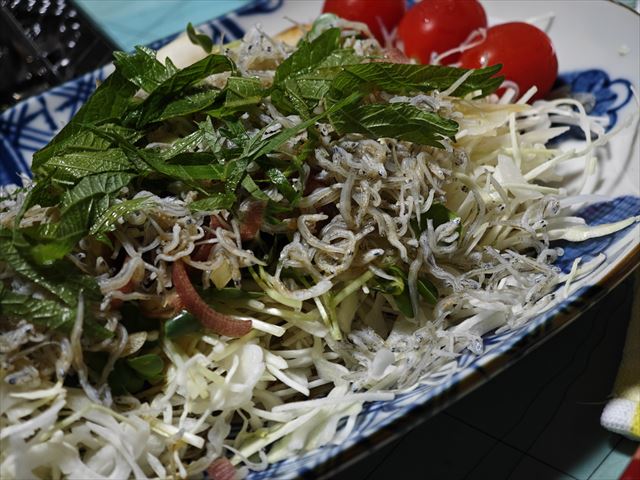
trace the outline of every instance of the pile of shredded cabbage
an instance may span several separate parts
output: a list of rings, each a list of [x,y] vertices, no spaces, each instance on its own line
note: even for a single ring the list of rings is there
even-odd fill
[[[219,457],[230,457],[240,477],[289,456],[347,439],[365,402],[389,399],[420,384],[438,385],[459,369],[455,360],[463,350],[483,354],[482,334],[518,328],[550,305],[558,286],[590,270],[576,262],[570,275],[563,275],[553,263],[563,252],[550,242],[560,239],[579,241],[621,230],[639,218],[593,228],[571,213],[571,207],[597,198],[587,195],[589,175],[596,169],[597,151],[616,131],[605,132],[604,119],[589,117],[580,102],[569,98],[528,103],[532,90],[513,103],[514,91],[479,99],[452,97],[451,90],[407,97],[382,94],[386,102],[404,102],[455,120],[461,128],[444,150],[386,138],[374,140],[353,134],[337,138],[330,123],[317,124],[322,140],[307,161],[298,185],[314,184],[299,202],[300,214],[277,225],[262,223],[260,231],[272,234],[291,232],[289,242],[282,246],[274,273],[241,242],[241,221],[225,211],[190,212],[193,191],[165,198],[146,192],[122,191],[122,199],[145,198],[137,212],[119,219],[110,259],[126,252],[127,261],[117,272],[91,240],[83,240],[70,258],[80,270],[96,276],[103,295],[104,321],[116,336],[93,346],[81,343],[84,316],[82,298],[71,335],[40,331],[28,322],[2,320],[0,339],[0,477],[5,478],[183,478],[203,472]],[[252,320],[252,331],[238,339],[207,332],[170,339],[157,330],[129,334],[121,324],[115,302],[139,301],[148,311],[168,309],[175,297],[170,270],[180,260],[197,272],[204,289],[230,286],[261,295],[219,299],[214,308],[234,318]],[[165,381],[134,395],[113,396],[105,380],[116,359],[135,353],[146,341],[157,341],[166,363]],[[242,71],[270,83],[275,68],[292,50],[255,29],[229,52]],[[393,294],[371,287],[378,282],[399,282],[387,269],[392,264],[404,269],[413,317],[400,313]],[[266,101],[254,132],[268,126],[267,135],[301,121],[297,116],[285,116]],[[555,168],[564,161],[584,164],[584,189],[567,190]],[[9,227],[20,209],[25,192],[6,196],[0,205],[0,224]],[[16,291],[43,295],[8,266],[0,263],[0,279]],[[82,351],[106,351],[109,359],[100,378],[89,378]],[[343,41],[361,55],[385,54],[374,40],[361,40],[346,28]],[[418,230],[411,226],[437,203],[456,213],[436,226],[430,217]],[[566,131],[576,124],[587,139],[579,146],[545,145]],[[420,294],[420,278],[426,278],[438,291],[433,303]],[[47,221],[46,207],[29,210],[21,222]],[[204,244],[213,245],[205,259],[193,260],[191,254]],[[79,378],[75,388],[63,383],[71,371]],[[294,151],[307,134],[289,140],[288,148]],[[274,188],[266,193],[277,203],[280,193]],[[160,139],[153,147],[166,149],[170,142]],[[218,75],[210,81],[217,84],[226,81]],[[141,288],[124,289],[131,282]]]

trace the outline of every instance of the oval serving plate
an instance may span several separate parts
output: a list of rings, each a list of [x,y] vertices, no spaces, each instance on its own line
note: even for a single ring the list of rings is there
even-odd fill
[[[635,224],[613,235],[576,244],[564,244],[565,254],[557,264],[566,272],[577,257],[586,261],[603,252],[607,259],[588,276],[574,283],[568,295],[558,294],[547,310],[517,330],[484,336],[483,353],[479,356],[465,350],[458,359],[460,370],[437,385],[421,385],[391,401],[367,403],[350,437],[340,445],[329,445],[300,456],[273,464],[268,470],[250,473],[249,479],[316,477],[329,476],[358,457],[368,454],[488,380],[580,315],[585,310],[596,303],[640,264],[640,224]],[[621,126],[638,108],[631,90],[640,86],[640,15],[630,9],[609,1],[547,1],[496,0],[483,2],[491,23],[527,19],[549,32],[557,51],[561,74],[557,88],[564,94],[588,100],[593,115],[608,117],[610,127]],[[103,80],[113,69],[107,66],[28,100],[0,114],[0,185],[18,182],[21,174],[27,174],[32,154],[47,143],[88,98],[97,80]],[[616,135],[602,155],[597,172],[592,179],[593,191],[608,198],[577,212],[591,224],[605,223],[640,215],[640,142],[638,138],[638,119],[637,115],[628,127]],[[241,37],[253,24],[260,23],[265,32],[273,34],[289,27],[292,21],[309,22],[320,13],[322,1],[259,0],[226,15],[208,22],[200,27],[216,40],[223,36],[227,41]],[[569,132],[563,139],[563,149],[576,141]],[[168,37],[149,46],[158,48],[172,39]],[[578,179],[568,188],[578,188]],[[580,165],[568,166],[579,172]]]

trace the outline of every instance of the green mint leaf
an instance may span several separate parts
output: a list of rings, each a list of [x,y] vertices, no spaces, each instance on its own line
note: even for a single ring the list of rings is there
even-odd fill
[[[225,100],[223,104],[217,108],[210,110],[206,112],[209,116],[222,119],[235,115],[240,112],[245,112],[251,107],[258,105],[264,97],[268,95],[268,91],[263,86],[259,79],[248,77],[230,77],[227,81],[225,88]]]
[[[240,120],[228,120],[223,120],[224,126],[220,127],[219,132],[225,137],[240,147],[244,148],[249,140],[248,134],[243,124]]]
[[[43,265],[50,264],[63,257],[71,251],[80,239],[87,235],[94,219],[109,207],[109,196],[116,194],[134,178],[135,174],[116,172],[109,172],[89,176],[82,179],[78,184],[63,195],[60,207],[61,218],[57,223],[45,224],[36,228],[38,243],[31,248],[31,255],[38,263]]]
[[[65,306],[53,300],[37,299],[10,291],[0,283],[0,316],[4,318],[14,318],[27,321],[37,326],[66,333],[70,333],[75,322],[77,313],[76,309]],[[91,338],[99,340],[103,340],[112,337],[113,333],[97,323],[92,318],[85,318],[83,332]]]
[[[225,191],[228,193],[234,193],[246,174],[246,170],[250,162],[249,158],[244,157],[233,161],[226,164],[228,173],[225,183]]]
[[[426,229],[428,220],[431,219],[435,228],[443,224],[460,218],[458,214],[448,209],[444,204],[435,202],[431,206],[428,210],[420,215],[419,219],[415,219],[411,221],[410,225],[416,235],[419,235]],[[458,228],[458,233],[462,236],[462,225],[460,224]]]
[[[223,151],[226,138],[222,134],[220,131],[215,129],[210,117],[207,117],[206,120],[198,124],[198,130],[201,135],[202,141],[207,151],[215,155],[220,155]]]
[[[236,198],[234,194],[224,193],[219,193],[193,202],[189,204],[190,210],[194,212],[201,211],[212,211],[224,209],[229,210],[235,202]]]
[[[129,367],[136,371],[142,378],[153,382],[159,380],[162,376],[165,364],[163,360],[158,354],[145,354],[132,358],[128,358],[126,361]]]
[[[50,172],[50,180],[63,183],[74,184],[88,175],[111,172],[129,172],[133,170],[133,166],[123,151],[118,148],[112,148],[100,152],[88,151],[82,151],[67,153],[55,156],[48,160],[42,171]]]
[[[294,206],[300,198],[301,194],[295,190],[290,183],[288,179],[282,172],[282,171],[276,168],[271,168],[266,171],[267,178],[275,185],[280,193]]]
[[[214,104],[218,98],[222,95],[222,90],[211,89],[185,95],[167,104],[158,114],[158,115],[150,120],[154,122],[167,120],[172,118],[181,117],[204,111]]]
[[[60,131],[46,147],[34,154],[32,167],[33,171],[37,174],[41,166],[54,155],[72,148],[85,148],[105,145],[104,141],[93,134],[87,133],[84,124],[94,124],[98,122],[104,122],[111,119],[120,119],[129,107],[131,99],[138,87],[116,71],[102,83],[66,126]]]
[[[13,222],[15,231],[18,229],[22,219],[27,211],[33,206],[38,205],[45,207],[52,206],[56,204],[62,194],[62,190],[57,186],[52,184],[49,177],[46,177],[35,183],[32,188],[28,189],[23,203]]]
[[[267,91],[262,85],[260,79],[253,77],[242,77],[232,76],[227,79],[227,83],[225,87],[226,96],[224,105],[229,106],[238,101],[242,100],[260,98],[267,95]]]
[[[453,138],[459,125],[452,120],[445,119],[433,113],[424,111],[408,104],[394,103],[392,104],[373,104],[354,106],[338,110],[330,116],[330,121],[339,134],[354,133],[360,133],[373,138],[387,137],[442,148],[441,141],[442,137]]]
[[[68,305],[72,306],[76,305],[79,289],[85,290],[89,298],[97,299],[100,295],[97,285],[91,277],[76,273],[70,262],[64,261],[57,263],[56,268],[43,268],[34,264],[26,254],[29,244],[20,232],[16,231],[0,230],[0,261],[5,262],[12,267],[14,271],[50,293]]]
[[[185,310],[184,310],[164,323],[164,335],[168,338],[172,339],[180,337],[187,334],[202,332],[202,325],[198,319]]]
[[[286,97],[284,102],[288,101],[298,113],[304,117],[308,118],[307,110],[315,108],[328,93],[334,79],[342,72],[344,66],[362,63],[363,57],[357,55],[350,49],[339,49],[331,53],[312,69],[287,78],[283,80],[281,89],[275,89],[272,93],[272,99],[275,98],[274,105],[282,104],[280,96]]]
[[[421,92],[442,91],[452,86],[468,70],[454,67],[434,65],[423,65],[384,63],[368,63],[348,66],[338,75],[332,83],[328,94],[330,101],[336,101],[355,91],[366,93],[376,90],[384,91],[391,94],[406,95]],[[478,89],[485,96],[497,89],[502,82],[503,77],[493,77],[502,67],[498,65],[476,70],[453,92],[453,96],[463,96]]]
[[[145,207],[152,205],[153,201],[147,196],[127,200],[117,203],[115,203],[99,214],[90,229],[89,235],[100,236],[115,230],[120,219]]]
[[[279,65],[276,71],[274,79],[274,85],[277,85],[285,79],[295,75],[310,71],[319,64],[334,51],[340,48],[340,28],[333,28],[324,32],[317,38],[310,43],[304,40],[300,42],[297,49]]]
[[[114,63],[119,73],[121,74],[131,82],[149,93],[153,91],[161,84],[176,73],[175,67],[170,63],[165,66],[156,59],[156,52],[146,47],[136,45],[134,53],[127,53],[120,51],[114,52]]]
[[[264,201],[269,201],[269,197],[261,190],[250,175],[246,175],[242,180],[241,184],[250,195],[256,199]]]
[[[97,197],[102,197],[106,195],[113,195],[117,193],[124,187],[128,185],[134,177],[132,173],[114,172],[109,172],[92,175],[84,178],[73,188],[64,194],[61,204],[61,212],[62,218],[72,208],[81,203],[85,203]]]
[[[224,181],[228,178],[230,168],[228,164],[222,165],[217,163],[217,158],[207,152],[201,152],[197,153],[188,153],[182,154],[178,157],[183,161],[179,164],[173,163],[168,163],[159,159],[147,157],[150,166],[156,172],[173,180],[179,180],[192,183],[202,180],[207,181],[215,180]],[[189,158],[203,163],[197,164],[189,163]],[[171,162],[175,162],[174,158]]]
[[[256,159],[274,151],[291,138],[310,127],[327,116],[331,118],[332,115],[351,106],[361,99],[361,95],[358,92],[347,96],[322,113],[295,126],[283,130],[277,134],[266,138],[262,138],[262,131],[257,134],[245,145],[243,156],[247,157],[251,159]]]
[[[417,281],[417,285],[419,294],[429,303],[433,305],[437,304],[438,298],[438,290],[428,279],[424,278],[419,278]]]
[[[213,44],[212,39],[208,36],[196,30],[191,23],[188,23],[186,31],[189,39],[192,43],[199,46],[207,53],[211,53],[213,48]]]
[[[360,59],[350,50],[340,48],[340,30],[335,27],[324,32],[317,38],[311,42],[303,40],[299,43],[297,50],[278,66],[275,75],[271,95],[273,104],[284,113],[290,113],[297,112],[305,118],[310,116],[309,112],[313,109],[324,96],[329,89],[330,83],[341,70],[341,66],[350,63],[359,63]]]
[[[209,56],[179,71],[163,82],[138,106],[135,109],[138,114],[134,116],[136,128],[140,128],[160,117],[165,106],[174,98],[181,95],[186,89],[201,81],[210,75],[227,71],[233,71],[235,67],[232,61],[228,57],[221,55],[209,55]]]

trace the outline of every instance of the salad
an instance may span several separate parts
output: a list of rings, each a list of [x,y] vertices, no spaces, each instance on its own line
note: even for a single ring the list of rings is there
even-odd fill
[[[592,227],[566,209],[590,197],[564,189],[554,167],[571,159],[584,159],[586,177],[597,159],[595,152],[614,134],[572,99],[528,101],[537,93],[534,87],[516,99],[513,88],[496,94],[503,81],[497,65],[478,69],[416,64],[373,39],[366,25],[329,15],[320,17],[294,47],[255,28],[240,41],[218,46],[190,27],[187,32],[198,54],[182,68],[145,47],[115,55],[115,72],[103,82],[74,118],[33,160],[34,180],[3,191],[0,197],[0,471],[1,478],[185,478],[207,471],[212,478],[227,479],[265,468],[271,463],[348,437],[365,402],[388,399],[419,384],[442,382],[457,370],[456,358],[464,349],[480,355],[484,332],[517,328],[545,309],[559,288],[595,266],[578,262],[567,276],[553,264],[562,253],[553,240],[580,241],[624,229],[638,218]],[[569,149],[545,146],[571,126],[579,124],[586,138],[581,147]]]

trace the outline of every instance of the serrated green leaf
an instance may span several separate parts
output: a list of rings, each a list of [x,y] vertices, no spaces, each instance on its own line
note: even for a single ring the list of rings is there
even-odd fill
[[[185,310],[184,310],[165,322],[163,327],[165,336],[171,339],[180,337],[187,334],[196,333],[202,331],[203,329],[202,325],[198,319]]]
[[[280,110],[285,113],[298,113],[304,118],[309,118],[313,109],[326,94],[333,79],[341,72],[344,65],[361,62],[363,58],[358,56],[350,49],[341,49],[340,29],[333,28],[324,32],[311,42],[303,40],[298,44],[298,49],[283,62],[276,70],[271,95],[272,102]]]
[[[109,172],[92,175],[84,178],[73,188],[64,194],[61,204],[61,213],[63,216],[72,208],[82,202],[87,202],[92,199],[114,194],[120,191],[121,189],[129,184],[135,175],[130,173],[118,172]]]
[[[37,326],[70,334],[76,319],[77,312],[75,308],[66,306],[52,300],[38,299],[12,292],[0,283],[0,317],[7,318],[14,318],[27,321]],[[85,318],[83,332],[93,339],[102,340],[112,337],[113,333],[103,327],[90,318]]]
[[[156,52],[146,47],[136,45],[134,53],[127,53],[120,51],[114,52],[114,63],[119,73],[136,85],[149,93],[153,91],[161,84],[175,74],[177,70],[170,62],[166,65],[164,65],[156,59]]]
[[[341,109],[330,116],[330,120],[335,129],[341,134],[352,133],[360,133],[373,138],[393,138],[441,148],[442,137],[452,138],[457,131],[458,126],[455,121],[443,118],[434,113],[424,111],[408,104],[398,103],[391,104],[370,104]]]
[[[169,103],[160,111],[156,117],[152,117],[148,121],[158,122],[170,119],[194,114],[208,109],[222,94],[222,90],[212,89],[184,95]]]
[[[51,173],[51,180],[59,182],[74,184],[81,179],[91,174],[111,172],[129,172],[135,169],[123,151],[118,148],[112,148],[107,150],[97,152],[91,151],[83,151],[67,153],[61,155],[57,155],[48,160],[44,168]]]
[[[295,126],[283,130],[277,134],[267,138],[263,138],[260,132],[250,139],[244,148],[243,156],[251,159],[255,159],[272,152],[276,150],[289,139],[310,127],[325,117],[330,117],[337,112],[346,108],[356,103],[361,97],[359,93],[355,93],[347,96],[322,113]]]
[[[233,76],[228,78],[225,88],[226,95],[225,104],[227,107],[235,101],[249,99],[258,98],[260,99],[267,94],[267,90],[263,86],[259,78],[255,77],[241,77]]]
[[[195,212],[200,211],[213,211],[223,209],[227,210],[232,207],[236,199],[235,194],[224,193],[220,193],[193,202],[188,205],[191,211]]]
[[[278,190],[291,204],[295,204],[299,199],[300,193],[296,191],[290,183],[286,176],[280,170],[276,168],[272,168],[267,170],[266,174],[270,181],[276,186]]]
[[[434,202],[428,210],[421,214],[419,218],[412,220],[410,224],[416,235],[420,235],[427,227],[428,220],[432,220],[434,228],[451,221],[460,218],[458,214],[450,210],[442,203]],[[458,228],[458,233],[462,236],[462,225],[460,224]]]
[[[217,108],[210,110],[206,112],[209,116],[222,119],[234,116],[240,112],[245,112],[250,108],[259,104],[266,95],[270,92],[265,89],[259,79],[250,77],[230,77],[227,81],[225,88],[225,102]]]
[[[111,205],[99,214],[90,229],[89,235],[99,236],[114,230],[120,219],[145,207],[152,205],[153,201],[148,196],[144,196],[127,200]]]
[[[469,70],[453,67],[434,65],[425,65],[386,63],[365,63],[345,67],[332,83],[328,95],[329,99],[334,102],[355,91],[368,93],[374,90],[379,90],[398,95],[406,95],[421,92],[442,91],[448,89]],[[501,69],[500,65],[474,70],[468,78],[453,92],[453,96],[463,96],[478,89],[485,96],[494,91],[500,86],[503,78],[493,76]]]
[[[310,42],[304,40],[299,43],[297,49],[279,65],[275,72],[274,85],[277,85],[285,79],[301,73],[310,71],[324,60],[333,52],[339,49],[341,44],[339,28],[331,28],[322,33],[318,38]]]
[[[226,139],[219,130],[215,129],[210,117],[207,117],[206,120],[198,124],[198,130],[201,134],[203,143],[207,151],[215,155],[219,154],[222,152]]]
[[[37,175],[41,166],[54,155],[68,150],[75,147],[83,149],[92,146],[103,145],[103,141],[98,139],[96,135],[87,132],[83,124],[94,124],[112,119],[121,119],[130,104],[130,100],[135,93],[138,87],[116,71],[101,84],[71,120],[52,140],[46,147],[34,154],[32,168]]]
[[[158,354],[145,354],[132,358],[127,358],[126,361],[129,367],[130,367],[139,375],[143,378],[150,381],[157,381],[162,375],[164,368],[164,361]]]
[[[213,46],[213,41],[209,36],[197,31],[189,21],[186,31],[189,39],[192,43],[201,47],[207,53],[211,53]]]
[[[76,305],[79,290],[84,290],[90,299],[96,299],[100,297],[99,289],[94,279],[84,274],[76,273],[69,261],[61,261],[53,268],[46,269],[34,264],[25,253],[29,247],[27,240],[22,236],[21,232],[2,230],[0,237],[0,261],[5,262],[12,267],[14,271],[50,293],[70,306]]]
[[[109,196],[117,193],[133,179],[135,175],[130,173],[114,172],[108,172],[89,176],[82,179],[78,184],[63,195],[60,205],[61,218],[58,222],[41,225],[31,234],[40,241],[31,248],[31,256],[40,264],[49,264],[63,257],[72,250],[78,241],[88,234],[95,218],[101,214],[109,205]]]
[[[221,72],[234,70],[235,66],[229,58],[222,55],[210,55],[205,58],[179,71],[163,82],[135,109],[139,114],[134,117],[136,127],[140,128],[160,117],[164,108],[171,100],[180,95],[189,87],[194,85],[210,75]]]

